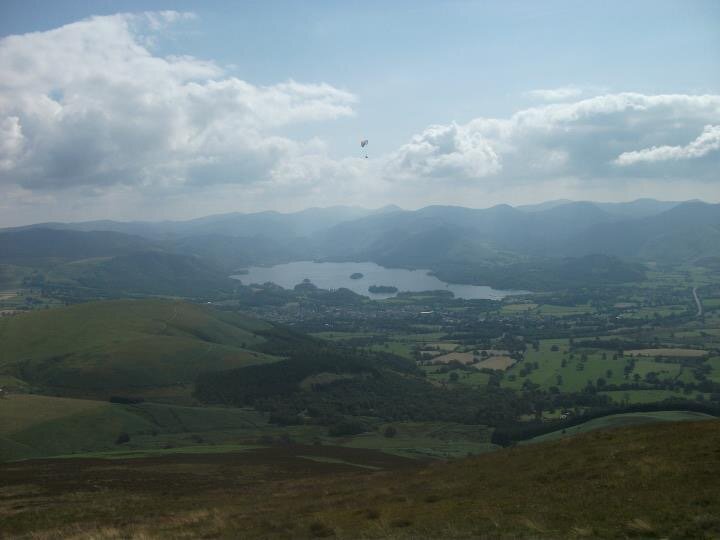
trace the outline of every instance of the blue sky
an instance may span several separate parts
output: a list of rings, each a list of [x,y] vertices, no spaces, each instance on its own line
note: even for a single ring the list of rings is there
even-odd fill
[[[84,182],[68,182],[31,176],[58,174],[27,154],[31,139],[23,130],[24,170],[11,176],[18,185],[13,195],[28,202],[25,216],[61,203],[64,198],[95,201],[102,212],[114,207],[118,217],[135,217],[130,209],[142,209],[139,199],[162,197],[169,217],[183,217],[198,211],[246,210],[357,202],[358,194],[335,181],[323,186],[329,175],[372,186],[362,205],[393,203],[413,207],[436,202],[484,206],[499,202],[529,202],[555,194],[577,198],[625,199],[640,196],[713,198],[720,188],[706,173],[717,161],[714,128],[692,148],[706,126],[720,125],[715,102],[653,101],[653,96],[717,96],[720,92],[720,1],[553,2],[301,2],[25,1],[4,0],[0,5],[0,36],[24,36],[29,44],[33,33],[46,33],[88,17],[175,10],[195,16],[132,35],[154,57],[166,59],[184,55],[213,63],[218,69],[200,80],[240,80],[261,89],[292,80],[301,85],[326,85],[353,98],[337,98],[352,112],[323,113],[303,121],[283,121],[271,130],[253,127],[260,140],[278,136],[302,148],[265,153],[246,170],[238,169],[242,182],[227,178],[237,163],[233,162],[192,179],[190,173],[172,173],[176,183],[145,178],[139,183],[90,174]],[[629,93],[645,96],[659,116],[623,119],[620,127],[607,130],[615,156],[603,152],[601,165],[591,170],[534,168],[514,166],[508,147],[520,155],[545,155],[559,163],[579,162],[578,150],[593,151],[598,141],[592,140],[574,150],[565,142],[539,148],[538,133],[495,136],[493,127],[477,119],[507,121],[522,111]],[[8,129],[19,130],[28,112],[6,107]],[[367,136],[374,164],[348,162],[361,156],[356,142]],[[655,147],[678,149],[617,161],[621,153],[647,151]],[[655,139],[646,131],[675,122],[677,129]],[[217,163],[224,158],[204,148],[197,156]],[[328,163],[321,169],[306,162],[318,154]],[[232,186],[241,202],[231,209],[227,198]],[[637,169],[657,158],[670,167]],[[649,108],[634,102],[612,114]],[[203,202],[200,210],[189,210],[187,198]],[[273,190],[268,184],[263,167],[273,172]],[[296,89],[289,100],[304,99],[305,91]],[[23,71],[15,62],[0,69]],[[79,110],[68,106],[59,100],[65,114]],[[289,161],[293,174],[279,175]],[[67,210],[68,218],[81,215],[81,210]],[[300,182],[297,161],[305,159]],[[613,145],[617,140],[627,140],[627,147]],[[153,175],[149,162],[142,174]],[[67,62],[82,62],[82,57],[72,57]],[[255,159],[250,151],[243,164]]]

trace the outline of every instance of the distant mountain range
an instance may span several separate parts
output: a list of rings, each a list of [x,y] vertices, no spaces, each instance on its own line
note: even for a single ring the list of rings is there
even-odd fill
[[[529,257],[576,257],[591,254],[599,254],[665,262],[720,254],[720,205],[696,201],[679,203],[640,200],[635,202],[600,205],[588,202],[572,202],[553,205],[545,209],[518,209],[505,205],[479,210],[457,207],[430,206],[416,211],[398,211],[369,216],[338,224],[314,236],[325,256],[335,259],[369,260],[388,265],[431,267],[439,262],[453,261],[471,264],[493,263]]]
[[[343,222],[375,214],[401,210],[394,205],[371,211],[360,207],[342,206],[323,208],[311,208],[291,213],[283,213],[272,211],[245,214],[241,213],[220,214],[182,221],[134,221],[128,222],[105,220],[70,223],[46,222],[5,230],[16,230],[38,228],[83,231],[108,231],[141,236],[149,239],[160,240],[176,239],[191,236],[206,236],[215,235],[241,237],[261,236],[266,238],[283,239],[309,236]]]
[[[133,260],[149,272],[177,265],[201,274],[211,289],[222,285],[209,267],[228,273],[247,265],[274,264],[296,260],[370,261],[390,267],[429,268],[448,281],[509,285],[498,268],[514,269],[507,276],[527,274],[532,269],[560,271],[555,260],[600,255],[632,262],[654,261],[661,263],[688,262],[720,255],[720,204],[710,204],[699,201],[671,202],[642,199],[626,203],[575,202],[562,200],[517,207],[499,205],[482,210],[453,206],[431,206],[411,211],[392,206],[371,210],[353,207],[313,208],[293,213],[264,212],[251,214],[230,213],[185,221],[143,222],[98,221],[75,223],[45,223],[0,231],[0,263],[31,267],[88,259],[125,257],[124,262],[103,262],[85,282],[108,282],[108,272],[128,272],[127,260]],[[571,263],[570,268],[583,268],[602,263],[607,269],[617,263],[596,257],[583,264]],[[619,271],[616,277],[634,275],[637,266]],[[598,272],[609,277],[616,272]]]

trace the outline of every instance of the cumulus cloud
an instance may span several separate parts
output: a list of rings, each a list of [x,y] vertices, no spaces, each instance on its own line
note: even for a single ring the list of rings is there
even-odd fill
[[[330,157],[323,141],[288,136],[297,124],[329,121],[354,116],[355,94],[324,83],[286,81],[264,87],[232,76],[214,62],[189,56],[159,56],[153,43],[171,25],[184,24],[193,14],[163,12],[90,18],[49,31],[0,38],[0,219],[19,221],[107,216],[148,217],[185,217],[189,207],[205,212],[269,208],[286,209],[325,204],[351,203],[375,206],[393,202],[408,206],[438,203],[479,205],[489,201],[529,200],[623,191],[628,197],[652,194],[651,186],[672,177],[695,183],[694,197],[713,191],[720,159],[720,95],[612,93],[580,99],[590,91],[573,86],[529,92],[530,97],[544,102],[500,118],[479,117],[464,123],[450,122],[427,126],[388,152],[373,151],[371,159]]]
[[[438,125],[430,126],[421,133],[413,137],[410,142],[402,146],[391,157],[388,164],[388,174],[402,178],[444,178],[469,179],[485,177],[499,172],[501,168],[500,158],[483,133],[469,125],[461,126],[454,123],[446,126]]]
[[[209,183],[248,183],[267,180],[282,162],[303,152],[306,143],[285,137],[276,130],[290,124],[328,120],[353,115],[354,95],[326,84],[303,84],[292,80],[269,86],[258,86],[225,74],[216,63],[187,56],[160,57],[152,53],[152,38],[166,26],[193,16],[172,11],[137,15],[124,14],[86,19],[51,31],[12,36],[0,40],[0,182],[13,182],[25,188],[58,190],[75,186],[111,186],[115,185],[168,186]]]
[[[662,143],[686,141],[697,134],[709,122],[720,122],[720,95],[646,95],[634,93],[609,94],[567,103],[555,103],[521,110],[507,118],[477,118],[465,124],[434,125],[414,136],[388,158],[385,174],[389,179],[420,178],[473,181],[488,186],[529,183],[555,178],[572,178],[581,180],[610,179],[635,174],[614,165],[706,156],[720,145],[720,131],[716,124],[705,127],[701,136],[687,146],[658,146]],[[716,178],[713,168],[688,162],[685,170],[675,172],[701,180]],[[648,150],[628,151],[640,147]]]
[[[14,169],[17,157],[21,154],[24,143],[24,139],[18,116],[11,116],[0,120],[0,171]]]
[[[624,152],[615,160],[615,164],[623,166],[640,163],[649,163],[676,160],[685,160],[703,157],[712,152],[720,150],[720,125],[707,125],[699,136],[688,144],[683,146],[656,146],[636,151]]]

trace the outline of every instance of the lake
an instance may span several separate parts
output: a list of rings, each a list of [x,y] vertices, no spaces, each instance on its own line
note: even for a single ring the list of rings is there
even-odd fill
[[[322,289],[332,289],[347,288],[359,294],[375,299],[394,297],[396,293],[370,293],[367,288],[372,285],[395,286],[400,292],[407,291],[416,292],[420,291],[439,290],[451,291],[456,297],[466,299],[486,299],[499,300],[509,295],[527,293],[527,291],[515,291],[499,290],[486,286],[449,284],[429,274],[427,270],[412,270],[393,268],[386,268],[370,262],[356,263],[346,263],[299,261],[267,267],[249,267],[246,274],[231,276],[245,284],[272,282],[286,289],[291,289],[305,279],[309,279],[313,284]],[[359,279],[350,279],[353,273],[360,273],[364,276]]]

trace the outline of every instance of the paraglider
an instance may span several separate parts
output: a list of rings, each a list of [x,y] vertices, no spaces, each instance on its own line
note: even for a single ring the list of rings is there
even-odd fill
[[[368,145],[369,142],[368,139],[365,139],[360,142],[361,149]],[[368,159],[368,156],[366,152],[365,154],[365,158]]]

